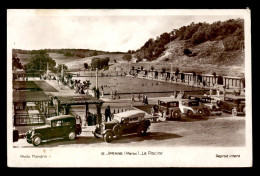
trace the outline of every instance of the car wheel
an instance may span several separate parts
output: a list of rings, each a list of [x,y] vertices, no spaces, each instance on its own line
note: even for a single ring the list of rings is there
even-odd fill
[[[237,109],[235,108],[232,109],[232,114],[233,116],[237,116],[238,114]]]
[[[209,110],[207,109],[205,109],[204,112],[205,116],[210,116],[211,114]]]
[[[74,140],[76,137],[76,133],[73,131],[72,131],[68,133],[67,138],[70,140]]]
[[[193,112],[190,110],[187,111],[187,115],[189,118],[193,117]]]
[[[147,128],[143,126],[139,126],[137,130],[137,134],[140,136],[144,136],[146,134]]]
[[[223,113],[218,113],[215,115],[221,116],[222,114]]]
[[[105,142],[110,143],[112,141],[113,137],[113,133],[111,132],[106,132],[104,136],[104,138]]]
[[[113,131],[116,136],[117,137],[121,137],[122,133],[122,129],[120,125],[116,125],[113,127]]]
[[[35,135],[37,136],[34,136],[32,140],[32,144],[35,146],[39,146],[41,144],[42,140],[42,139],[39,135]]]
[[[172,111],[172,115],[171,116],[173,120],[180,120],[181,119],[181,115],[179,111]]]

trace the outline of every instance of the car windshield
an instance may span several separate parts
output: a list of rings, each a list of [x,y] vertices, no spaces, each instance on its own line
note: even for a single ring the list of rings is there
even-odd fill
[[[46,118],[45,125],[49,125],[50,126],[51,125],[51,121],[47,119]]]
[[[122,117],[118,116],[115,114],[113,120],[117,120],[117,121],[121,122]]]
[[[202,98],[201,101],[203,103],[211,103],[211,99],[209,98]]]

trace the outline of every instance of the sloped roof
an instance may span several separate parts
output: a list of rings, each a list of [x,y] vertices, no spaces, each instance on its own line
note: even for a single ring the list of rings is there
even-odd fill
[[[13,102],[20,102],[18,103],[27,102],[33,102],[46,101],[50,101],[49,95],[48,97],[43,91],[14,91],[13,94]]]
[[[69,105],[78,104],[100,104],[104,102],[104,101],[101,100],[93,97],[94,96],[82,94],[72,95],[67,95],[61,92],[53,92],[48,94],[52,96],[53,97],[57,97],[60,101],[61,104],[71,104]]]
[[[40,89],[38,85],[33,81],[13,81],[13,89]]]

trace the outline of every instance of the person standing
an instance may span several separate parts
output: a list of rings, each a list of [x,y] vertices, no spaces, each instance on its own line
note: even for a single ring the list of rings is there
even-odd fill
[[[132,102],[135,102],[134,95],[135,94],[131,93],[131,98]]]
[[[212,96],[212,90],[211,88],[209,92],[210,96]]]
[[[148,97],[146,93],[145,95],[145,103],[147,106],[148,102]]]
[[[107,107],[105,111],[105,120],[107,123],[108,119],[108,117],[110,122],[111,120],[111,115],[110,106],[107,106]]]
[[[217,91],[217,97],[220,97],[220,92],[218,88]]]

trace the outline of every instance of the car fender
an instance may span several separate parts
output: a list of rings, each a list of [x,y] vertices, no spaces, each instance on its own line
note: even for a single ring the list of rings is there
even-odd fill
[[[103,130],[102,135],[106,134],[106,132],[110,132],[114,135],[115,135],[112,129],[105,129],[107,130]]]
[[[47,138],[43,138],[45,137],[39,133],[36,133],[32,135],[31,138],[32,139],[34,138],[32,137],[39,136],[43,139],[42,140]]]

